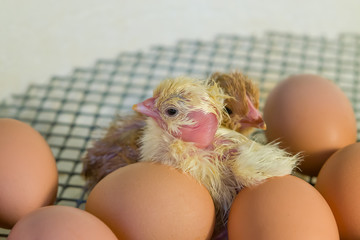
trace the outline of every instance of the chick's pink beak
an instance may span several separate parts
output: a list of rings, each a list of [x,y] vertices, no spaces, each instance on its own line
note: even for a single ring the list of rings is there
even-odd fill
[[[143,114],[150,117],[157,118],[160,116],[157,113],[155,106],[155,98],[153,97],[151,97],[140,103],[133,105],[133,110]]]
[[[247,101],[249,109],[249,111],[247,114],[240,122],[241,123],[243,127],[254,127],[266,130],[266,125],[259,110],[255,108],[248,96],[247,97]]]

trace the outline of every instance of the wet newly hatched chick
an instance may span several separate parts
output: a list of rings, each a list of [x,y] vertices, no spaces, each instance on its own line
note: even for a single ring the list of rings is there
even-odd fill
[[[145,122],[146,116],[138,114],[123,116],[118,116],[108,129],[104,137],[95,141],[92,147],[88,149],[86,154],[83,159],[83,169],[82,174],[86,180],[86,184],[88,189],[92,188],[106,175],[119,168],[138,161],[139,157],[139,141]],[[225,99],[226,110],[225,114],[231,117],[224,118],[222,124],[226,127],[237,131],[244,134],[249,134],[254,128],[265,128],[264,122],[258,109],[259,105],[259,91],[249,78],[239,72],[235,72],[230,74],[215,73],[210,78],[224,89],[225,93],[233,97]]]
[[[214,201],[218,216],[225,216],[236,194],[241,188],[257,184],[270,177],[291,174],[298,162],[298,158],[289,154],[283,150],[272,144],[264,145],[254,142],[242,134],[230,129],[220,126],[224,115],[224,100],[229,98],[216,83],[209,84],[189,78],[178,78],[164,81],[155,89],[152,97],[134,106],[134,110],[148,116],[141,140],[141,157],[140,161],[157,162],[168,165],[190,174],[208,189]]]

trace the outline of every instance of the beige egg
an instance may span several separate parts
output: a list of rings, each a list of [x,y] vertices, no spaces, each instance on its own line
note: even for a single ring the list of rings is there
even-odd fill
[[[53,205],[53,206],[43,207],[36,210],[27,215],[19,221],[16,224],[9,234],[8,240],[100,240],[115,240],[117,239],[113,232],[101,221],[99,219],[85,211],[73,207]]]
[[[21,218],[30,212],[40,207],[53,204],[56,198],[58,183],[58,176],[55,159],[48,145],[43,137],[35,130],[27,124],[13,119],[0,119],[0,227],[5,228],[10,228]]]
[[[182,239],[186,240],[197,239],[209,239],[213,232],[215,217],[214,205],[211,197],[207,190],[194,179],[190,176],[177,170],[161,164],[140,162],[119,169],[113,172],[100,181],[90,193],[85,208],[85,210],[95,215],[110,227],[119,239],[170,239],[175,240]]]
[[[341,89],[329,80],[323,78],[315,75],[304,74],[292,76],[278,84],[270,93],[266,101],[264,108],[264,119],[267,125],[267,129],[265,133],[269,141],[280,141],[280,146],[293,153],[301,152],[304,157],[304,161],[300,164],[301,173],[308,175],[316,176],[327,158],[337,150],[356,141],[357,128],[354,112],[351,103]]]
[[[246,188],[240,191],[234,201],[230,210],[228,224],[228,232],[230,240],[234,240],[238,239],[245,240],[305,240],[334,240],[339,239],[338,229],[333,215],[330,208],[323,197],[313,186],[301,179],[290,175],[280,177],[274,177],[252,188]]]
[[[360,143],[355,143],[337,151],[328,159],[322,168],[317,178],[317,181],[315,186],[327,201],[333,212],[338,225],[341,239],[360,239],[360,178]]]

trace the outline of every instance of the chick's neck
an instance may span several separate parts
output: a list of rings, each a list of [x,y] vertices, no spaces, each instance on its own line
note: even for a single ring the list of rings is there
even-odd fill
[[[214,113],[205,113],[201,111],[194,111],[190,113],[189,112],[188,117],[195,121],[196,123],[192,125],[187,125],[181,126],[179,130],[179,134],[173,136],[181,139],[186,142],[194,142],[195,146],[202,149],[206,148],[213,142],[215,134],[218,128],[218,121]]]

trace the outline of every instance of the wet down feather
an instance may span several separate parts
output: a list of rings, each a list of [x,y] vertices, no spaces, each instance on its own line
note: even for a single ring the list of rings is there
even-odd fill
[[[176,78],[163,81],[155,90],[152,97],[134,106],[134,110],[148,116],[143,134],[140,138],[140,147],[141,157],[139,161],[157,162],[168,165],[188,173],[207,188],[213,199],[218,216],[224,219],[237,192],[243,187],[249,187],[260,183],[270,177],[291,174],[299,161],[299,157],[291,155],[274,144],[263,145],[251,140],[239,132],[221,126],[224,117],[229,117],[224,108],[225,100],[231,98],[212,80],[202,81],[189,78]]]
[[[83,159],[83,169],[82,174],[86,181],[87,188],[91,189],[106,175],[119,168],[139,161],[140,157],[140,144],[139,140],[143,133],[144,128],[146,124],[146,116],[138,113],[133,114],[117,116],[107,129],[105,135],[93,142],[93,146],[88,149]],[[248,136],[255,128],[265,129],[265,124],[259,111],[259,91],[255,84],[246,76],[236,71],[228,74],[216,72],[209,77],[212,81],[208,81],[208,83],[214,82],[223,89],[224,93],[230,96],[230,98],[225,98],[224,103],[224,107],[226,111],[221,112],[224,116],[221,125],[225,127],[239,132]]]

